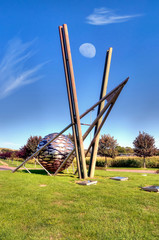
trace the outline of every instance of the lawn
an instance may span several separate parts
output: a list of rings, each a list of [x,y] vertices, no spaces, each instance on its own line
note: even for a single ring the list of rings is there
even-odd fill
[[[69,174],[61,174],[56,177],[46,176],[43,170],[33,170],[34,174],[29,174],[23,171],[19,171],[13,174],[9,171],[1,171],[0,174],[0,239],[3,240],[36,240],[52,240],[56,239],[67,240],[128,240],[148,240],[159,239],[159,193],[151,193],[140,190],[140,186],[153,185],[159,185],[159,175],[155,174],[148,174],[144,176],[140,173],[127,173],[107,172],[103,170],[96,170],[96,174],[97,185],[85,186],[76,185],[77,178],[73,175]],[[108,178],[114,176],[119,176],[128,176],[130,180],[123,182],[114,181]]]
[[[6,165],[6,164],[11,167],[16,167],[20,165],[24,160],[22,161],[7,159],[3,160],[5,159],[2,159],[0,163],[3,165],[2,162]],[[30,161],[31,162],[27,162],[25,165],[26,168],[40,168],[42,167],[38,164],[36,164]]]

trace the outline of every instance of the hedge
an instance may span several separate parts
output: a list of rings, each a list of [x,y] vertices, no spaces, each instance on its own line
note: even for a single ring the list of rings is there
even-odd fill
[[[96,162],[96,166],[99,167],[107,167],[105,166],[112,167],[125,167],[138,168],[142,168],[143,166],[143,160],[144,159],[135,157],[133,158],[123,158],[117,159],[119,158],[112,159],[108,158],[105,162],[105,160],[104,158],[100,158],[98,157]],[[146,167],[149,168],[159,168],[159,158],[153,157],[151,158],[147,158],[146,161]],[[90,160],[87,157],[86,162],[86,164],[89,165]]]

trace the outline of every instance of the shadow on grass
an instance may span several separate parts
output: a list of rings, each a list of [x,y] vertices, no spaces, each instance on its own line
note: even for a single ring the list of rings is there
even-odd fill
[[[48,175],[49,176],[45,170],[43,169],[30,169],[29,170],[31,173],[32,174]],[[68,176],[74,178],[78,177],[70,173],[60,172],[60,174],[59,172],[57,176],[60,177],[64,177]],[[26,171],[28,170],[22,170],[23,173],[27,173],[30,174]],[[50,172],[52,175],[53,177],[53,173]]]
[[[39,174],[44,175],[48,175],[47,172],[43,169],[33,169],[29,170],[32,174]],[[28,173],[29,174],[27,171],[27,170],[22,170],[23,173]]]

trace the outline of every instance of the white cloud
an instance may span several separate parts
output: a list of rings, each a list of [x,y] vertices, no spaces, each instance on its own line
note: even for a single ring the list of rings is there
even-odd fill
[[[26,43],[22,43],[20,39],[17,39],[19,38],[11,40],[8,44],[8,46],[5,54],[0,64],[0,98],[4,98],[10,94],[16,89],[24,85],[30,84],[41,78],[42,77],[36,75],[37,71],[41,68],[43,64],[40,64],[32,68],[27,68],[28,62],[31,58],[34,55],[32,50],[30,49],[33,43],[33,42]]]
[[[79,48],[80,53],[85,57],[90,58],[91,58],[95,57],[96,53],[96,49],[94,45],[90,43],[86,43],[82,44]]]
[[[115,23],[125,22],[132,18],[142,16],[140,15],[117,15],[113,12],[114,11],[109,9],[103,8],[95,8],[93,14],[89,15],[86,19],[88,24],[97,25],[104,25],[108,24]]]

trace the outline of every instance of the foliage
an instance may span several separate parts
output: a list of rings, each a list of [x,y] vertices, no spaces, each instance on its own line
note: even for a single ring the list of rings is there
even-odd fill
[[[74,139],[72,134],[69,133],[67,136],[74,144]]]
[[[35,152],[36,152],[37,148],[37,147],[39,143],[42,138],[41,136],[30,136],[32,137],[28,138],[26,145],[25,145],[21,148],[17,154],[18,157],[20,158],[24,158],[24,159],[30,156]]]
[[[119,154],[126,154],[126,151],[125,147],[117,146],[116,145],[116,150],[117,150]]]
[[[150,156],[152,156],[156,153],[155,142],[154,138],[148,134],[144,132],[143,133],[139,132],[139,134],[136,138],[133,143],[134,147],[134,151],[137,156],[142,157],[144,158],[144,168],[146,167],[146,163],[145,158]]]
[[[8,152],[12,152],[13,150],[6,148],[2,148],[0,151],[1,152],[3,153]]]
[[[109,158],[107,158],[107,162],[106,162],[104,157],[97,157],[96,164],[97,167],[105,167],[107,163],[108,168],[109,167],[113,167],[117,168],[118,167],[123,167],[140,168],[144,165],[142,164],[143,160],[144,159],[136,156],[132,157],[123,156],[121,157],[116,157],[115,159]],[[159,157],[155,156],[151,157],[146,158],[146,164],[147,168],[159,168]],[[88,165],[89,165],[90,160],[88,156],[86,159],[87,166]]]
[[[11,151],[7,151],[5,152],[1,152],[0,154],[0,158],[4,159],[12,157],[11,156],[12,152]]]
[[[96,166],[99,167],[104,167],[108,166],[108,161],[105,161],[105,159],[100,159],[98,160],[97,158],[96,162]],[[90,159],[86,158],[86,164],[89,165],[90,163]]]
[[[134,153],[134,149],[130,147],[127,146],[126,148],[125,146],[126,154],[133,154]]]
[[[115,138],[110,136],[111,135],[104,135],[106,134],[102,135],[99,141],[98,152],[99,155],[101,156],[115,158],[115,157],[117,154],[117,148],[116,150],[117,144],[117,140],[113,139]]]
[[[21,147],[17,154],[17,157],[20,158],[26,159],[28,157],[27,148],[25,144],[22,148]]]
[[[129,155],[134,154],[134,150],[130,147],[123,147],[118,145],[116,148],[117,152],[118,150],[118,155],[122,154],[123,155]]]
[[[140,160],[136,159],[122,159],[120,160],[113,160],[111,163],[111,167],[126,167],[141,168],[142,164]]]

